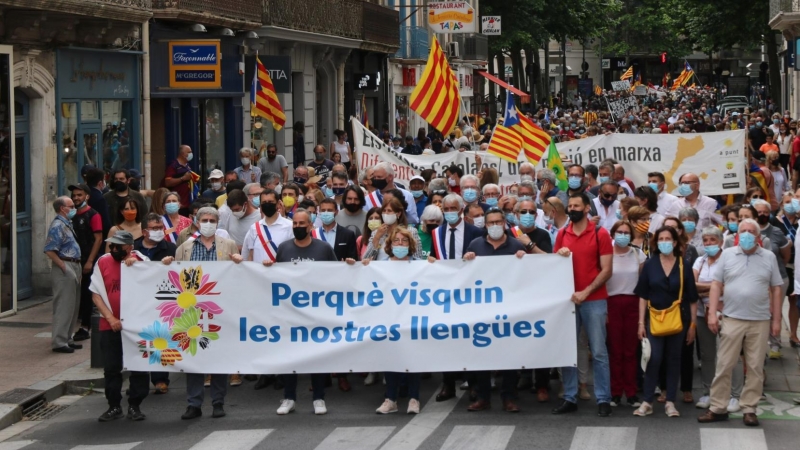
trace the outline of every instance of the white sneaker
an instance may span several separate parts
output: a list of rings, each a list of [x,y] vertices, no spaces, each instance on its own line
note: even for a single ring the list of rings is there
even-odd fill
[[[313,400],[314,413],[317,415],[323,415],[327,413],[327,409],[324,400],[315,400],[314,402]]]
[[[380,407],[376,409],[376,413],[381,414],[385,414],[396,413],[398,410],[396,402],[391,400],[387,398]]]
[[[420,410],[420,404],[418,400],[413,398],[409,400],[409,402],[407,412],[407,414],[419,414]]]
[[[460,385],[459,389],[461,390],[465,390],[469,389],[469,383],[466,381],[465,381]]]
[[[295,407],[295,400],[285,399],[281,401],[281,405],[277,410],[277,414],[280,415],[284,415],[288,414],[293,411],[294,411]]]
[[[708,409],[710,406],[710,399],[709,395],[703,395],[696,404],[696,408],[701,409]]]
[[[376,378],[375,373],[370,372],[364,380],[364,384],[365,386],[369,386],[375,384],[376,380]]]
[[[676,408],[673,402],[666,402],[665,405],[665,414],[669,417],[680,417],[680,413],[679,412]]]
[[[739,404],[739,400],[735,398],[731,398],[728,405],[727,410],[730,413],[734,413],[738,412],[742,409],[741,408]]]
[[[642,402],[642,403],[639,408],[635,410],[633,414],[636,416],[644,417],[645,416],[650,415],[654,412],[653,411],[652,405],[646,402]]]

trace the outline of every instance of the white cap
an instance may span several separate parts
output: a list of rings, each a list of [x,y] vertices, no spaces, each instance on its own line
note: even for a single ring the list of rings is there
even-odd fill
[[[642,347],[641,366],[643,371],[645,371],[651,356],[651,346],[648,338],[644,338],[642,341]]]
[[[213,169],[215,170],[212,170],[208,178],[209,180],[214,179],[220,179],[224,177],[224,175],[222,171],[218,169]]]
[[[423,177],[419,175],[414,175],[416,176],[411,177],[409,181],[409,183],[412,181],[417,180],[421,181],[424,183],[425,181]]]

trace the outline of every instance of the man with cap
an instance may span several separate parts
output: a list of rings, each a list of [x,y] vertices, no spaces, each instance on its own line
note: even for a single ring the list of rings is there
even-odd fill
[[[128,169],[129,180],[128,181],[129,188],[137,192],[141,192],[141,180],[142,176],[140,172],[136,169]]]
[[[225,184],[223,183],[223,179],[224,175],[222,171],[218,169],[213,169],[208,178],[210,185],[209,189],[205,190],[202,194],[202,197],[207,198],[212,200],[216,200],[219,196],[225,194]]]
[[[99,259],[92,274],[90,289],[93,302],[102,317],[99,326],[104,368],[105,394],[109,407],[98,419],[101,422],[107,422],[121,418],[124,414],[121,408],[123,377],[123,354],[121,332],[123,326],[120,320],[121,280],[121,264],[131,265],[137,261],[148,261],[147,257],[133,249],[134,243],[133,235],[129,232],[120,230],[106,240],[110,247],[110,251]],[[144,420],[145,416],[140,409],[140,404],[149,393],[149,372],[130,371],[127,418],[134,421]]]
[[[102,218],[99,213],[90,207],[87,201],[92,190],[85,184],[67,186],[72,193],[71,198],[77,210],[76,214],[72,219],[72,223],[75,234],[75,238],[81,250],[81,265],[82,269],[81,290],[79,308],[79,319],[81,327],[73,336],[73,341],[82,341],[90,338],[89,331],[91,327],[91,318],[93,305],[91,292],[89,290],[90,279],[95,263],[99,256],[103,240]]]
[[[414,197],[417,211],[417,216],[421,217],[424,209],[426,208],[428,198],[425,192],[425,181],[423,177],[419,175],[415,175],[410,179],[409,184],[410,191],[413,196]]]
[[[45,254],[52,260],[51,273],[51,283],[53,291],[52,351],[59,353],[73,353],[75,349],[82,349],[81,344],[75,344],[72,337],[76,326],[79,312],[80,284],[82,271],[81,260],[81,249],[76,239],[71,220],[75,217],[77,211],[71,198],[64,195],[55,199],[52,205],[56,215],[49,227],[44,248]]]
[[[401,152],[401,153],[405,154],[414,155],[422,155],[422,150],[419,146],[414,143],[413,137],[409,135],[405,139],[405,146]]]
[[[392,149],[398,153],[402,152],[403,148],[401,144],[402,144],[402,139],[398,136],[394,136],[392,140]]]

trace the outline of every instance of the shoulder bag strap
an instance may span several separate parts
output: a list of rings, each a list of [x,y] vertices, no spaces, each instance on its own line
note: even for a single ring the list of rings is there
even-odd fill
[[[679,258],[680,281],[680,286],[678,302],[682,302],[682,299],[684,287],[684,269],[683,258]]]

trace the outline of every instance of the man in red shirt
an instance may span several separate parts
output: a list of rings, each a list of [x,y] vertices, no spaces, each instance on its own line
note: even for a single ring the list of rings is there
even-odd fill
[[[92,294],[92,299],[102,317],[99,324],[101,345],[104,361],[105,394],[110,408],[99,417],[99,422],[108,422],[122,417],[121,401],[123,360],[122,342],[121,337],[122,324],[120,320],[121,268],[123,261],[128,265],[136,261],[145,261],[149,259],[133,249],[134,240],[132,234],[126,231],[117,231],[115,235],[105,241],[110,244],[110,252],[104,255],[98,260],[91,278],[90,290]],[[140,404],[149,392],[149,373],[132,371],[130,375],[130,387],[128,397],[129,407],[127,413],[127,418],[134,421],[144,420],[146,416],[140,411]]]
[[[595,225],[587,219],[591,207],[591,203],[586,193],[575,193],[570,195],[567,210],[571,223],[557,234],[554,251],[565,257],[572,255],[575,291],[571,299],[575,304],[576,320],[576,330],[584,327],[588,337],[593,359],[595,396],[598,404],[598,415],[605,418],[611,414],[610,375],[609,360],[606,345],[607,293],[605,284],[612,274],[612,256],[613,250],[610,236],[604,228]],[[554,414],[563,414],[577,411],[578,376],[576,367],[563,367],[562,372],[564,390],[563,403],[551,412]]]
[[[165,187],[180,194],[180,215],[188,216],[190,204],[192,200],[191,195],[191,188],[192,170],[188,163],[193,159],[192,149],[187,145],[181,145],[178,150],[177,158],[167,166],[162,184]]]

